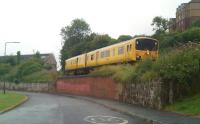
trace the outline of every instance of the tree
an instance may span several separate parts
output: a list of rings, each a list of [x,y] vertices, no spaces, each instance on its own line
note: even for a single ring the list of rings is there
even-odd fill
[[[109,43],[110,45],[112,40],[111,37],[108,35],[96,35],[92,41],[90,42],[90,46],[91,50],[93,50],[101,48],[109,45]]]
[[[84,52],[85,52],[86,46],[86,41],[91,33],[91,30],[88,23],[87,23],[82,19],[76,19],[71,22],[71,25],[65,27],[61,29],[61,34],[64,44],[60,52],[61,52],[61,62],[62,70],[64,70],[64,63],[67,58],[78,55]]]
[[[159,34],[158,35],[166,32],[168,28],[169,22],[168,20],[160,16],[158,16],[154,18],[151,25],[154,26],[153,31],[155,31],[155,34]]]
[[[35,54],[35,58],[40,59],[41,59],[40,52],[38,50]]]
[[[19,50],[17,53],[17,63],[19,66],[21,59],[21,54]]]
[[[120,35],[117,40],[120,42],[122,41],[126,41],[132,39],[132,36],[128,35]]]

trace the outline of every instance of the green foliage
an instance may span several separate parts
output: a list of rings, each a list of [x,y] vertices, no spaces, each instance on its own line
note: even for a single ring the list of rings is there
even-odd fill
[[[196,43],[200,42],[200,27],[195,27],[191,28],[181,33],[177,32],[170,33],[157,35],[152,36],[160,41],[160,48],[161,50],[170,48],[171,47],[177,47],[189,42],[193,42]]]
[[[55,72],[43,71],[39,71],[41,72],[36,72],[29,75],[23,77],[23,81],[25,82],[34,83],[44,83],[51,82],[55,81],[57,77],[57,73]]]
[[[41,58],[40,53],[38,50],[35,54],[35,58],[38,59],[40,59]]]
[[[182,99],[181,99],[174,104],[172,105],[166,106],[166,108],[164,108],[168,111],[170,111],[182,113],[188,115],[200,115],[200,94],[195,94],[197,95],[192,96]]]
[[[17,65],[13,66],[10,64],[6,64],[2,62],[0,62],[0,79],[6,80],[6,81],[18,83],[23,82],[30,82],[35,83],[46,82],[51,82],[55,80],[57,76],[57,73],[55,72],[50,71],[51,69],[51,65],[45,64],[44,63],[39,57],[34,56],[33,58],[26,60],[20,60],[21,62]]]
[[[1,102],[0,107],[0,111],[4,110],[16,105],[17,104],[21,103],[26,97],[25,95],[20,94],[12,92],[8,92],[5,94],[0,93],[0,100]]]
[[[31,74],[35,72],[41,71],[42,69],[42,64],[41,66],[40,62],[36,61],[31,60],[33,61],[28,61],[20,65],[18,70],[17,75],[19,75],[21,77]]]
[[[0,63],[0,78],[1,78],[6,74],[9,72],[12,67],[8,64]]]
[[[64,44],[60,52],[61,52],[61,60],[62,70],[64,70],[64,63],[67,58],[78,55],[85,52],[86,44],[86,40],[89,36],[91,31],[89,25],[82,19],[76,19],[72,21],[71,25],[68,26],[61,29],[61,34]]]
[[[17,53],[17,59],[16,63],[19,65],[21,61],[21,54],[19,50]]]
[[[191,26],[192,27],[200,27],[200,20],[197,20],[193,21],[193,22]]]
[[[65,60],[71,57],[85,53],[96,49],[104,47],[110,44],[116,43],[118,41],[116,40],[111,38],[110,36],[106,35],[99,35],[95,33],[90,33],[92,32],[88,24],[82,19],[76,19],[72,21],[71,25],[70,25],[61,29],[61,34],[63,41],[64,44],[60,52],[61,54],[61,58],[60,56],[61,61],[62,71],[64,71],[64,65]]]
[[[90,42],[90,46],[91,50],[93,50],[101,48],[106,46],[110,44],[111,40],[111,39],[112,38],[107,35],[96,35],[92,41]]]
[[[132,36],[128,35],[120,35],[117,40],[120,42],[122,41],[126,41],[132,39]]]
[[[91,71],[91,75],[95,75],[112,76],[117,82],[124,83],[129,83],[146,82],[159,78],[163,80],[165,82],[171,82],[175,83],[184,84],[196,83],[194,79],[196,79],[200,74],[200,47],[199,45],[189,44],[185,44],[185,45],[163,55],[159,58],[155,62],[149,59],[147,59],[137,63],[138,64],[132,65],[108,66],[97,69],[92,72]]]
[[[155,32],[155,34],[161,34],[165,33],[168,28],[169,21],[166,19],[160,16],[158,16],[154,18],[151,25],[155,27],[153,29]]]

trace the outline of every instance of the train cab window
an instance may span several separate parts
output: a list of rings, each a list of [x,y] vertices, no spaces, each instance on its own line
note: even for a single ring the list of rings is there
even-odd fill
[[[118,55],[124,54],[124,47],[119,47],[118,50]]]
[[[127,52],[129,52],[129,45],[127,45]]]

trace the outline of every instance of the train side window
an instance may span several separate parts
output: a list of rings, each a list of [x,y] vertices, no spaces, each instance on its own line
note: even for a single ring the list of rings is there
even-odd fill
[[[104,52],[105,51],[101,52],[101,58],[104,58]]]
[[[118,55],[124,54],[124,47],[119,47],[118,50]]]
[[[105,56],[105,57],[109,57],[110,55],[110,51],[108,50],[104,53],[106,53]]]
[[[115,49],[113,49],[113,56],[115,56]]]

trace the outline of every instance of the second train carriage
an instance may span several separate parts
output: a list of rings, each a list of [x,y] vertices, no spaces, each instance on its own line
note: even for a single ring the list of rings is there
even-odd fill
[[[150,58],[154,60],[158,57],[158,47],[159,43],[157,40],[150,38],[144,37],[141,37],[133,39],[123,42],[122,42],[115,44],[102,48],[83,54],[76,56],[66,60],[65,63],[65,71],[71,71],[82,70],[99,66],[111,64],[122,63],[135,62],[139,60],[142,60],[146,58]]]

